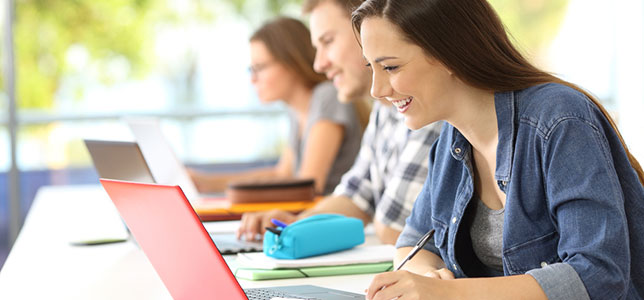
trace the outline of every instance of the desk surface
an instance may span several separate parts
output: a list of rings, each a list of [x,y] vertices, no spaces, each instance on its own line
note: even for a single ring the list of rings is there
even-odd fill
[[[93,246],[71,246],[70,241],[98,237],[126,237],[126,232],[115,208],[100,186],[53,186],[40,188],[22,229],[0,273],[0,299],[172,299],[166,289],[142,251],[132,242]],[[296,279],[260,281],[239,280],[243,288],[309,284],[361,293],[366,289],[374,274],[361,275],[336,276]],[[208,230],[224,232],[236,227],[233,223],[207,223]],[[375,237],[371,236],[366,239],[369,244],[377,243]],[[234,255],[226,258],[234,260]]]

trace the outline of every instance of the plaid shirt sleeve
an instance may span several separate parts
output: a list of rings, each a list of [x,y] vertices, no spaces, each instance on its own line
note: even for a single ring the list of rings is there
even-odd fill
[[[364,132],[359,152],[351,169],[344,174],[339,184],[335,189],[333,194],[337,196],[345,196],[351,199],[358,207],[369,215],[373,216],[375,209],[375,189],[371,180],[371,173],[372,163],[375,159],[375,147],[374,143],[378,125],[380,103],[375,102],[370,117],[369,122]]]
[[[438,122],[410,132],[407,142],[404,147],[398,158],[398,162],[393,170],[393,174],[388,181],[381,198],[376,207],[375,214],[375,219],[392,228],[401,231],[404,227],[406,218],[410,215],[413,205],[425,182],[428,172],[428,156],[430,148],[439,135],[442,122]]]
[[[401,119],[390,118],[388,109],[376,102],[367,127],[364,134],[360,151],[353,166],[343,177],[340,183],[335,189],[334,194],[349,197],[357,206],[380,222],[397,230],[402,230],[405,220],[411,212],[413,204],[423,185],[427,175],[428,153],[431,146],[439,134],[441,124],[433,124],[415,131],[408,131]],[[376,152],[381,145],[376,145],[377,138],[395,141],[393,146],[387,147],[399,149],[397,154],[390,156],[388,161],[376,161],[379,157]],[[407,136],[403,139],[395,139],[392,135],[401,131],[400,125]]]

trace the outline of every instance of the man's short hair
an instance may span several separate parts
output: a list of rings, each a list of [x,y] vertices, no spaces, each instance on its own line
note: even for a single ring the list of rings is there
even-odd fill
[[[350,16],[354,9],[358,7],[364,0],[306,0],[303,2],[302,11],[305,14],[309,14],[319,5],[326,2],[332,2],[341,7],[345,9],[347,16]]]

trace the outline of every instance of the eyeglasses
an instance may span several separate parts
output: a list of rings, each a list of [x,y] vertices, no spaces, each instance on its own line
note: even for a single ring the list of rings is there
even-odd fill
[[[274,63],[272,62],[265,62],[267,63],[262,63],[254,64],[249,67],[248,68],[249,73],[252,75],[256,76],[262,71],[269,67]]]

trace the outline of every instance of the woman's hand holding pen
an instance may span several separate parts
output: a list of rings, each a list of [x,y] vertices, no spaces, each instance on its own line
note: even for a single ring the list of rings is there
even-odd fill
[[[392,299],[449,299],[445,293],[449,293],[439,281],[454,279],[454,274],[449,270],[445,268],[437,269],[433,268],[421,275],[402,269],[407,263],[415,257],[420,257],[421,262],[434,255],[430,252],[422,249],[431,239],[435,231],[432,229],[427,232],[405,256],[399,264],[395,268],[394,272],[383,273],[375,276],[370,286],[367,291],[367,299],[383,299],[387,300]],[[405,248],[400,248],[399,251],[406,251]]]
[[[367,291],[366,300],[373,300],[408,299],[452,299],[454,291],[450,283],[454,281],[446,280],[441,280],[443,275],[447,276],[452,273],[448,270],[446,272],[438,272],[444,269],[439,269],[434,274],[442,277],[439,279],[413,273],[405,270],[383,273],[376,275],[372,281]]]
[[[446,280],[455,279],[454,275],[449,269],[445,268],[429,271],[423,275],[431,278],[440,279]]]

